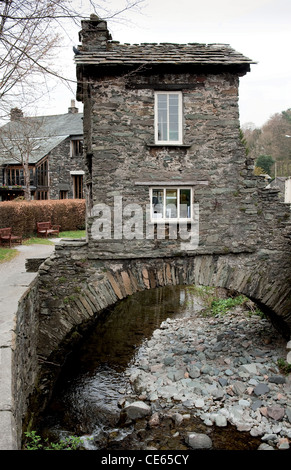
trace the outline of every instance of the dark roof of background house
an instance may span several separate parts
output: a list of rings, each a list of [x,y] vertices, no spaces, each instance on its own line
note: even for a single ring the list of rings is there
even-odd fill
[[[33,135],[30,138],[35,140],[35,147],[30,156],[30,163],[36,163],[44,157],[58,145],[67,138],[71,136],[83,135],[83,113],[66,113],[68,114],[31,117],[25,117],[23,122],[28,122],[31,127]],[[19,126],[19,121],[15,120],[8,123],[0,128],[0,139],[2,132],[9,132],[9,136],[17,135],[17,126]],[[6,150],[2,148],[0,151],[0,164],[8,163],[13,164],[17,163],[15,159],[11,158]],[[18,139],[21,143],[21,134]],[[9,138],[12,144],[12,137]]]
[[[256,63],[233,49],[227,44],[204,44],[194,43],[184,44],[164,43],[124,44],[114,41],[107,41],[106,51],[96,44],[96,48],[90,44],[90,50],[86,50],[82,51],[82,46],[79,47],[80,53],[74,56],[76,64],[92,64],[101,66],[108,65],[119,65],[170,64],[181,65],[185,64],[210,65],[247,65]]]

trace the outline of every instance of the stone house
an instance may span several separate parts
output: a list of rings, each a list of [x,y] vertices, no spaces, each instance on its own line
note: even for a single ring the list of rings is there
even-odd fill
[[[83,21],[78,52],[75,56],[77,71],[77,99],[84,103],[84,141],[88,241],[92,256],[123,258],[174,256],[195,253],[248,253],[264,241],[266,224],[257,222],[270,208],[266,209],[265,183],[253,174],[254,162],[248,157],[241,137],[238,102],[240,78],[250,71],[251,60],[225,44],[122,44],[112,40],[105,21],[93,16],[88,20]]]
[[[66,114],[34,117],[24,117],[22,111],[16,108],[11,111],[10,122],[0,128],[0,141],[2,142],[0,154],[0,200],[4,201],[13,199],[24,194],[23,188],[25,185],[23,168],[15,152],[9,152],[9,145],[14,145],[14,141],[18,141],[22,147],[29,146],[29,156],[30,186],[32,198],[37,200],[50,199],[84,198],[83,185],[84,169],[83,156],[83,114],[78,112],[73,99]],[[17,131],[20,119],[29,131],[29,135],[23,135]],[[2,144],[6,138],[8,146]]]

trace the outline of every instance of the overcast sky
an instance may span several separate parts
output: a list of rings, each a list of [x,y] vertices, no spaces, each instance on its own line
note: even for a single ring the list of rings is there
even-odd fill
[[[240,79],[240,117],[241,125],[251,122],[260,128],[274,113],[279,113],[291,107],[291,0],[145,0],[138,9],[129,11],[117,19],[108,21],[108,26],[114,39],[123,43],[164,42],[186,43],[190,42],[209,43],[226,43],[258,64],[251,66],[251,72]],[[43,107],[39,107],[38,114],[56,114],[66,112],[71,100],[75,98],[75,86],[72,92],[62,87],[54,88],[47,99],[43,101]],[[64,66],[71,77],[75,78],[75,66],[73,60],[72,45],[78,45],[78,27],[68,32],[64,42]],[[114,11],[122,8],[126,4],[126,0],[99,0],[99,4]],[[78,3],[81,1],[85,6],[86,0],[71,0]],[[83,105],[77,103],[81,111]]]

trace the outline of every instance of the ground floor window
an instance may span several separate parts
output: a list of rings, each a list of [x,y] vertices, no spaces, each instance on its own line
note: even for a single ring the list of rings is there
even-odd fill
[[[24,171],[22,167],[18,167],[14,166],[16,167],[9,167],[4,170],[4,174],[3,176],[5,184],[9,186],[20,185],[22,186],[25,185],[24,176]],[[30,167],[29,171],[30,177],[30,184],[34,186],[34,169]]]
[[[181,188],[177,187],[175,188],[170,187],[166,188],[151,188],[150,192],[151,210],[151,219],[154,221],[167,221],[182,220],[184,221],[192,219],[192,188]]]
[[[37,193],[37,199],[40,200],[47,200],[48,198],[48,191],[44,190],[38,190]]]
[[[66,190],[60,190],[59,195],[59,199],[68,199],[68,191]]]

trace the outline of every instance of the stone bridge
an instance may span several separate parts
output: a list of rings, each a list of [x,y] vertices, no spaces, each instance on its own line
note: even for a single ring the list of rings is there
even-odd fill
[[[47,360],[56,356],[65,344],[71,344],[75,336],[90,322],[97,318],[98,314],[122,299],[138,291],[173,285],[197,285],[221,287],[243,294],[258,304],[284,336],[289,340],[291,328],[291,294],[290,271],[290,254],[285,253],[279,259],[279,254],[264,249],[259,253],[198,254],[189,256],[154,258],[116,259],[96,259],[89,250],[86,242],[65,242],[57,245],[55,255],[44,262],[39,271],[40,310],[39,323],[38,354]]]

